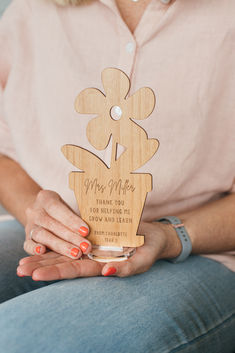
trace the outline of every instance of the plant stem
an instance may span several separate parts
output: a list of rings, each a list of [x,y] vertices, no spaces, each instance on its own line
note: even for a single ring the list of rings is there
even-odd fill
[[[111,160],[110,169],[114,169],[115,167],[116,157],[117,147],[117,143],[116,139],[113,139],[112,144],[112,149]]]

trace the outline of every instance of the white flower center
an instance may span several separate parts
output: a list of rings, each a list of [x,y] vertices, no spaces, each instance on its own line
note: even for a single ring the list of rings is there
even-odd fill
[[[122,115],[122,111],[120,107],[118,106],[113,106],[111,109],[110,113],[112,118],[113,119],[115,120],[119,120],[120,119]]]

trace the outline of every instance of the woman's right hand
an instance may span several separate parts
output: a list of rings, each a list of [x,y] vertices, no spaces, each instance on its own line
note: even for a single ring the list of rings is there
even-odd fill
[[[24,243],[24,250],[31,255],[40,255],[46,252],[47,248],[59,254],[67,256],[73,259],[78,259],[84,254],[88,254],[91,250],[91,243],[83,238],[89,234],[89,226],[77,215],[70,208],[61,198],[56,192],[47,190],[41,190],[37,195],[34,204],[26,209],[26,223],[25,227],[26,239]]]

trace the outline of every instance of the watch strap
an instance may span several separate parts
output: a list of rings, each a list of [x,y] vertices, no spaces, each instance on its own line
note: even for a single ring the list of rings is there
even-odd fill
[[[167,224],[172,224],[172,225],[176,232],[181,242],[182,248],[180,255],[176,257],[171,259],[166,259],[169,261],[175,263],[177,263],[185,261],[192,251],[192,244],[189,236],[183,224],[180,219],[174,216],[167,216],[156,220],[160,222]]]

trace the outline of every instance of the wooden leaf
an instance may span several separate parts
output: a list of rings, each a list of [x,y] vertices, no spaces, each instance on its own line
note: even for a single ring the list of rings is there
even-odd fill
[[[144,129],[134,122],[130,120],[130,124],[124,120],[121,126],[121,133],[118,140],[121,145],[125,146],[126,150],[120,157],[117,161],[115,168],[116,170],[120,168],[125,171],[130,173],[134,171],[142,166],[150,159],[151,159],[155,152],[157,151],[159,144],[158,140],[154,139],[148,139],[147,134]]]
[[[73,145],[64,145],[61,149],[62,152],[67,159],[69,161],[75,166],[79,169],[85,171],[99,171],[97,170],[103,171],[108,169],[107,165],[97,156],[91,152],[81,147]]]
[[[156,139],[148,139],[146,143],[146,145],[144,149],[143,149],[141,145],[137,147],[137,145],[134,151],[127,150],[121,154],[121,155],[117,161],[116,169],[124,169],[130,173],[134,171],[139,168],[152,158],[152,157],[156,152],[159,146],[159,141]]]

